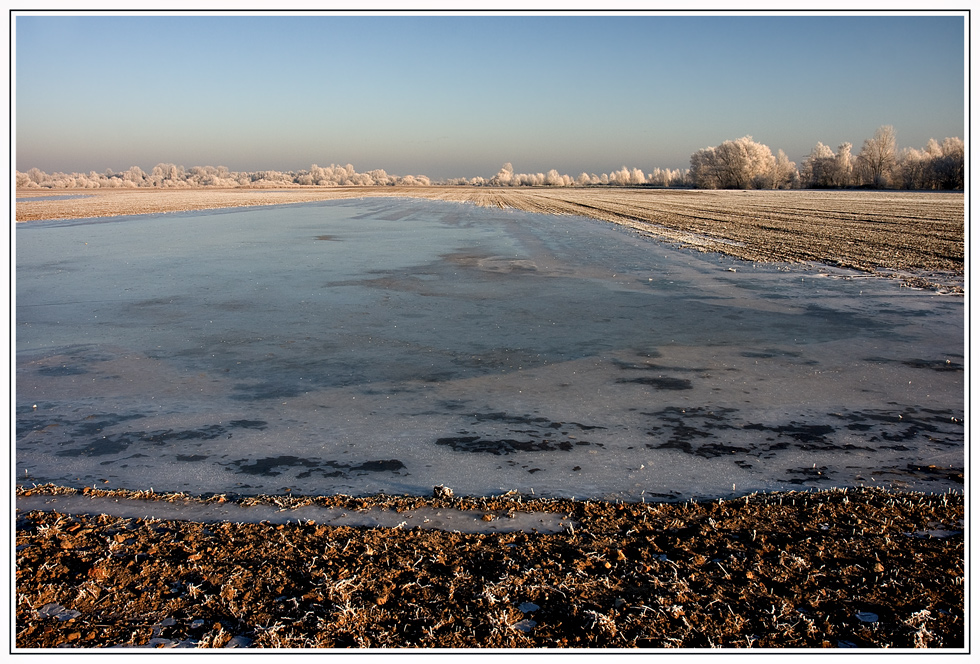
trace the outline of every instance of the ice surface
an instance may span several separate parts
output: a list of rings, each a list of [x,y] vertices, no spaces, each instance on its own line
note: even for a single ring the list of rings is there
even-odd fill
[[[363,199],[310,204],[108,219],[18,224],[16,231],[16,471],[18,481],[194,493],[426,494],[442,483],[461,495],[495,494],[514,489],[546,496],[640,499],[723,497],[764,490],[873,485],[928,491],[961,489],[964,460],[964,301],[841,270],[752,264],[664,245],[601,222],[422,200]]]
[[[92,197],[91,195],[79,194],[66,194],[64,195],[56,195],[40,196],[17,198],[16,197],[15,202],[31,202],[40,201],[63,200],[86,198]]]
[[[353,510],[315,505],[282,508],[265,504],[245,506],[230,502],[220,503],[189,500],[149,500],[77,495],[33,495],[17,497],[16,506],[23,511],[41,510],[72,514],[104,514],[124,518],[148,518],[202,522],[269,523],[276,524],[312,522],[332,526],[438,529],[470,533],[504,533],[517,531],[547,533],[555,533],[572,529],[577,525],[573,520],[555,512],[511,511],[505,513],[425,507],[396,511],[379,507],[360,510]]]

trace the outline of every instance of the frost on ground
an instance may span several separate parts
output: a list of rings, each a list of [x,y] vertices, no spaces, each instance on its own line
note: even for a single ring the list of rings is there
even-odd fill
[[[374,648],[393,647],[466,648],[929,648],[962,649],[965,641],[963,496],[896,493],[868,489],[752,495],[741,499],[660,504],[550,500],[535,502],[527,496],[438,499],[382,497],[383,505],[448,507],[553,511],[576,522],[576,527],[559,533],[463,533],[439,530],[325,526],[317,523],[237,524],[69,515],[35,511],[17,514],[16,647]],[[370,505],[371,499],[334,498],[352,507]],[[922,536],[938,524],[953,535],[946,537]]]

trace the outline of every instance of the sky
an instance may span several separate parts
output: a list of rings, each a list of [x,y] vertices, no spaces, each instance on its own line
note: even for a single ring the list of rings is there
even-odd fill
[[[603,173],[622,168],[687,168],[695,151],[747,135],[800,163],[818,141],[835,148],[847,140],[854,151],[882,125],[894,126],[899,147],[924,147],[929,138],[965,137],[965,17],[961,14],[747,14],[484,15],[202,14],[92,14],[23,13],[14,15],[14,109],[15,169],[24,172],[35,166],[46,172],[122,171],[136,164],[148,172],[156,163],[226,166],[233,171],[306,170],[312,165],[351,164],[360,172],[379,168],[396,175],[426,175],[435,179],[494,175],[506,161],[518,172]]]

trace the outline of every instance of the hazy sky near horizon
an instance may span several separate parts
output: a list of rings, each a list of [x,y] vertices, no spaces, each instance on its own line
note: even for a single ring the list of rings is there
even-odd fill
[[[136,165],[148,171],[157,163],[226,166],[232,170],[301,170],[316,165],[352,163],[359,172],[382,168],[394,175],[423,174],[435,178],[493,176],[506,161],[518,172],[604,173],[620,168],[687,168],[693,151],[747,135],[799,163],[819,140],[835,149],[843,141],[854,143],[854,154],[881,124],[895,126],[899,147],[923,147],[930,138],[965,137],[965,17],[937,15],[557,15],[368,16],[318,15],[15,15],[15,168],[65,172],[120,171]]]

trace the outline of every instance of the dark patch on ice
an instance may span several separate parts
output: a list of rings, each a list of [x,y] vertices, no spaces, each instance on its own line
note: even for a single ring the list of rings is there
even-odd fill
[[[294,383],[282,383],[266,381],[257,384],[237,384],[233,386],[236,392],[228,398],[238,401],[258,401],[271,399],[292,398],[304,393],[310,389],[311,385],[298,385]],[[342,385],[356,383],[356,379]]]
[[[478,435],[469,435],[467,436],[444,437],[436,440],[437,445],[449,447],[455,451],[474,453],[482,453],[498,455],[507,455],[520,452],[563,451],[569,451],[576,446],[591,445],[588,441],[552,440],[534,440],[494,439],[484,438]]]
[[[367,461],[352,467],[351,470],[355,471],[372,472],[396,471],[405,468],[404,464],[398,460],[379,460],[375,461]]]
[[[856,312],[844,311],[834,309],[816,304],[807,304],[805,318],[815,318],[829,325],[832,330],[839,331],[846,328],[857,331],[877,330],[891,327],[890,324],[877,318]]]
[[[458,374],[448,371],[443,371],[441,372],[434,372],[419,376],[417,380],[427,383],[437,383],[446,382],[454,380],[458,377]]]
[[[869,442],[879,442],[883,440],[898,443],[910,441],[923,437],[931,442],[951,446],[962,445],[964,441],[963,430],[963,417],[952,411],[907,408],[901,412],[879,410],[855,411],[844,414],[834,413],[830,416],[850,422],[845,427],[849,430],[876,434],[869,437]],[[878,446],[886,449],[906,449],[901,446]]]
[[[230,427],[263,430],[267,427],[267,422],[262,420],[251,420],[244,419],[240,420],[234,420],[229,422]]]
[[[51,428],[60,427],[65,425],[67,421],[61,418],[33,418],[29,419],[21,417],[22,412],[19,407],[17,411],[16,430],[16,437],[19,439],[33,432],[39,432]],[[32,409],[28,407],[28,413]]]
[[[768,426],[761,424],[747,424],[743,428],[749,430],[771,431],[781,435],[787,436],[801,442],[810,444],[817,443],[827,443],[826,437],[835,431],[834,426],[818,424],[814,425],[802,424],[792,422],[787,425]]]
[[[963,443],[963,419],[948,411],[927,412],[909,407],[900,411],[860,411],[828,414],[816,420],[768,423],[746,422],[737,417],[738,410],[729,408],[709,410],[703,407],[687,408],[671,407],[643,414],[655,419],[646,433],[656,440],[645,444],[648,449],[675,449],[689,454],[710,458],[721,456],[758,456],[766,459],[774,457],[776,452],[789,449],[837,451],[885,451],[906,452],[916,449],[909,441],[925,440],[931,443],[949,447],[961,447]],[[719,432],[727,430],[762,433],[750,443],[740,442],[736,444]]]
[[[291,455],[282,455],[274,457],[266,457],[250,462],[246,460],[239,460],[226,464],[236,467],[238,473],[253,475],[272,476],[282,475],[283,469],[298,467],[308,469],[297,475],[297,478],[305,478],[317,473],[324,477],[340,477],[347,476],[352,473],[361,474],[376,472],[391,472],[404,469],[405,465],[400,461],[395,459],[366,461],[355,465],[334,461],[302,458]]]
[[[701,373],[709,371],[709,368],[703,367],[687,367],[669,366],[651,363],[632,363],[619,360],[613,360],[613,364],[625,371],[658,371],[663,372],[667,371],[686,372],[694,372]]]
[[[706,458],[712,458],[720,456],[729,456],[735,454],[750,454],[753,450],[747,447],[732,445],[728,445],[720,443],[711,443],[699,447],[696,454]]]
[[[863,361],[876,364],[885,364],[898,363],[912,368],[921,369],[930,369],[940,372],[954,372],[963,371],[964,367],[961,363],[950,360],[946,358],[929,360],[914,358],[913,359],[901,360],[877,356],[863,358]]]
[[[315,468],[321,465],[320,462],[309,459],[304,459],[290,455],[281,455],[276,457],[267,457],[259,459],[251,463],[244,460],[234,461],[231,463],[239,468],[237,472],[246,474],[255,475],[275,476],[282,473],[276,469],[283,467],[292,467],[299,466],[309,468]]]
[[[187,462],[194,462],[203,461],[209,458],[208,455],[183,455],[179,454],[175,456],[178,461]]]
[[[92,414],[81,421],[68,419],[61,416],[51,416],[43,414],[46,407],[41,406],[41,410],[35,411],[33,406],[22,406],[17,408],[17,436],[21,437],[33,432],[37,432],[53,428],[63,427],[67,435],[74,438],[95,435],[110,427],[122,422],[145,417],[141,414],[134,414],[124,415],[112,413],[108,414]]]
[[[715,431],[739,428],[730,422],[731,416],[737,410],[729,408],[710,409],[702,407],[688,408],[669,407],[660,411],[644,414],[655,418],[663,424],[652,426],[647,435],[662,439],[666,434],[666,440],[657,444],[647,442],[646,447],[650,449],[674,449],[706,458],[754,453],[755,448],[732,445],[724,442],[708,442],[697,446],[696,442],[716,437]]]
[[[64,457],[81,456],[100,456],[119,453],[138,443],[147,443],[159,446],[175,441],[200,440],[210,440],[220,437],[226,433],[226,429],[217,424],[197,429],[180,430],[176,431],[171,429],[148,432],[138,432],[130,431],[107,435],[93,440],[84,447],[58,451],[55,455]]]
[[[582,431],[588,431],[600,429],[605,429],[606,427],[595,425],[587,425],[575,422],[556,422],[544,417],[536,417],[524,415],[510,415],[504,412],[491,412],[489,413],[472,413],[468,415],[477,423],[488,422],[498,422],[510,424],[536,425],[541,428],[554,429],[559,429],[571,426],[575,427]]]
[[[101,415],[91,415],[86,418],[83,423],[76,425],[73,431],[73,435],[78,436],[85,436],[94,435],[101,432],[105,429],[126,421],[144,418],[144,414],[131,414],[127,415],[113,414],[105,414]]]
[[[647,444],[647,447],[651,449],[676,449],[691,455],[695,451],[691,443],[691,439],[696,436],[707,437],[712,435],[689,427],[678,427],[670,438],[665,442],[659,445]]]
[[[127,449],[133,441],[124,437],[117,437],[109,438],[107,437],[100,440],[96,440],[81,448],[66,450],[62,450],[55,453],[58,456],[66,457],[81,456],[91,457],[96,456],[112,455],[120,453]]]
[[[175,442],[212,440],[223,437],[231,438],[233,429],[239,428],[254,429],[264,429],[267,423],[260,420],[234,420],[227,426],[217,424],[182,430],[167,429],[151,431],[127,431],[106,435],[93,439],[83,447],[61,450],[55,453],[58,456],[68,457],[89,456],[101,456],[120,453],[133,445],[144,444],[163,446]],[[91,435],[101,432],[104,428],[126,420],[144,417],[143,415],[116,416],[112,418],[99,420],[77,426],[72,436]]]
[[[930,369],[941,372],[950,372],[963,371],[963,365],[949,361],[951,360],[931,360],[913,359],[903,361],[902,364],[914,368],[923,368]]]
[[[963,484],[964,480],[964,469],[956,467],[947,467],[945,468],[934,465],[925,466],[911,463],[907,467],[908,472],[926,480],[933,481],[939,480],[950,481],[959,484]]]
[[[796,476],[784,481],[790,484],[800,485],[818,482],[823,482],[832,481],[826,466],[817,467],[790,469],[785,471]]]
[[[630,379],[618,379],[616,383],[629,383],[646,385],[659,390],[664,390],[675,391],[692,389],[692,384],[690,380],[665,376],[660,376],[656,377],[642,377]]]
[[[456,451],[500,455],[507,455],[521,452],[568,451],[575,447],[602,444],[579,440],[570,434],[568,430],[592,431],[606,428],[602,426],[570,422],[554,421],[546,417],[527,415],[512,415],[505,412],[469,413],[472,429],[458,431],[459,435],[442,437],[435,441],[437,445],[447,446]]]
[[[89,373],[87,369],[78,366],[60,365],[62,366],[43,367],[38,369],[37,373],[46,376],[55,376],[55,377],[85,374]]]
[[[845,428],[851,431],[860,431],[862,432],[871,430],[874,426],[870,424],[858,423],[853,423],[846,426]]]
[[[778,357],[797,357],[801,356],[801,352],[776,349],[765,349],[761,351],[744,351],[739,354],[743,357],[750,358],[768,359]]]

